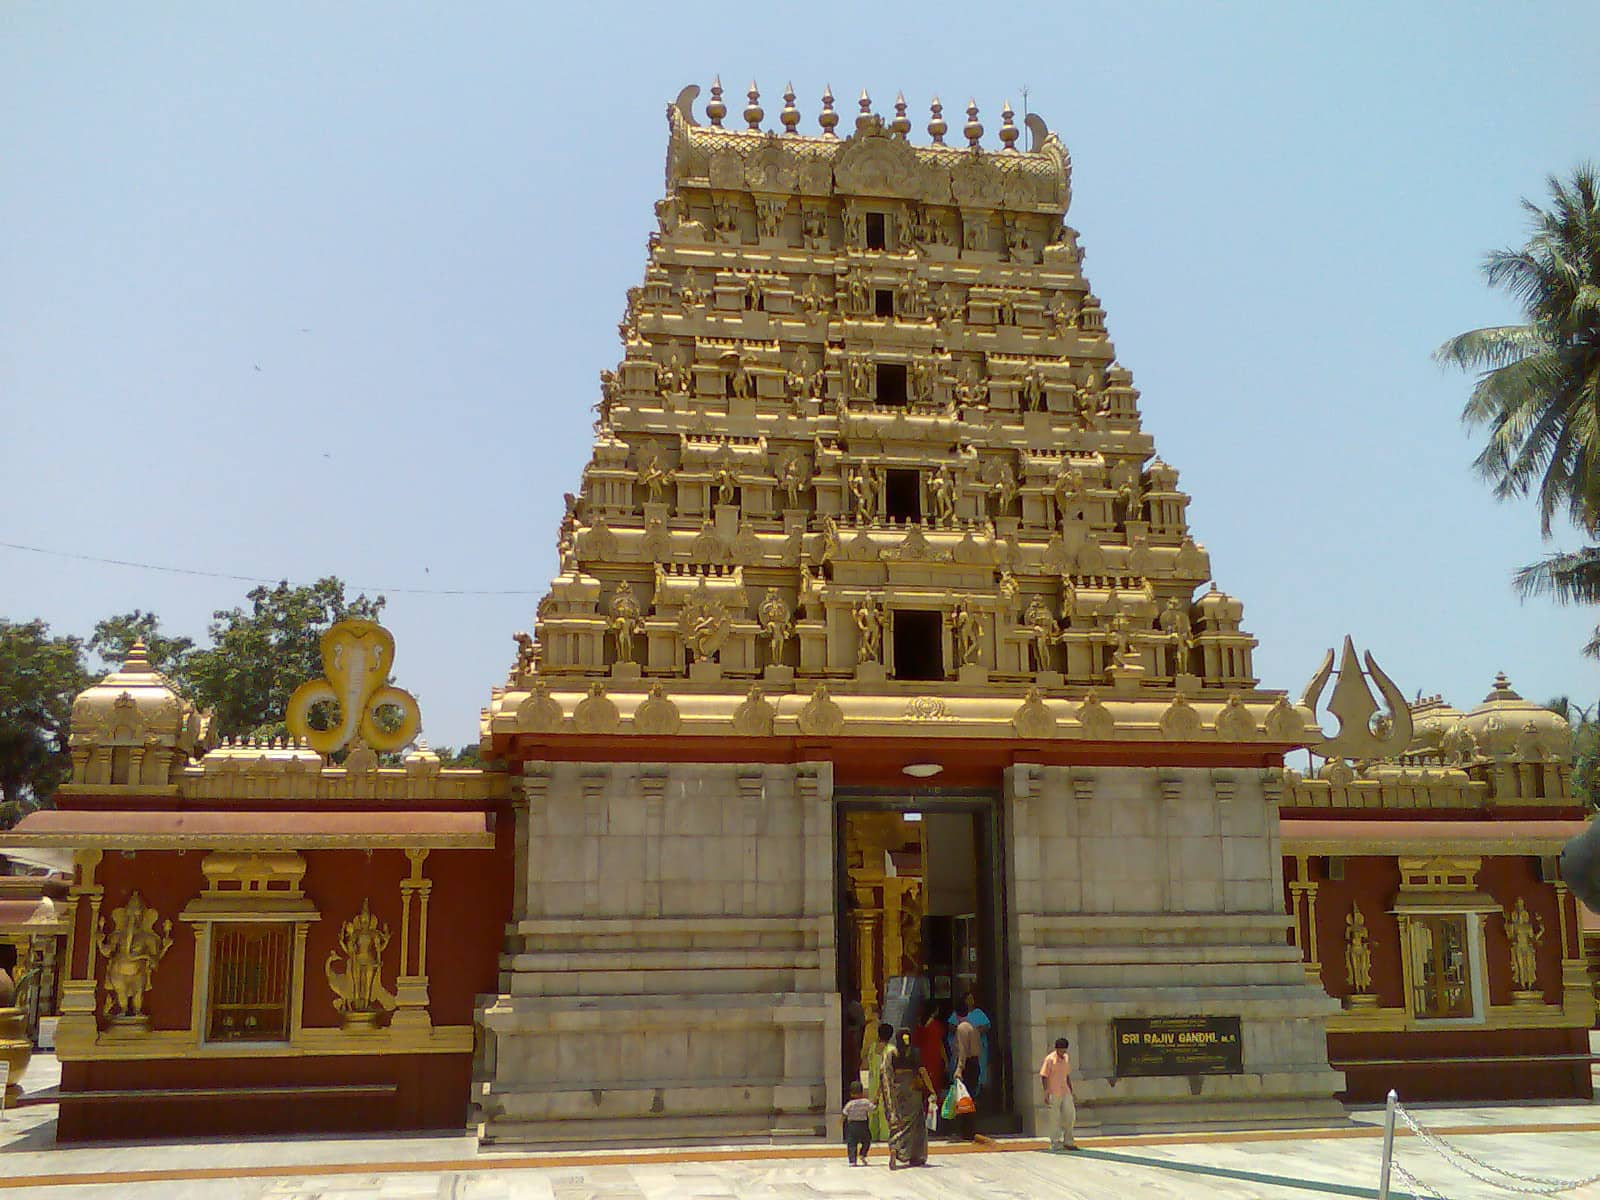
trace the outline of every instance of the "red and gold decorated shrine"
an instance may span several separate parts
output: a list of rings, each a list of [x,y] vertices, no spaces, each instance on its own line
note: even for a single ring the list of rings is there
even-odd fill
[[[493,990],[509,882],[503,775],[443,769],[426,747],[408,749],[394,766],[381,765],[374,744],[393,750],[412,740],[417,713],[411,697],[383,685],[394,647],[387,632],[366,622],[346,622],[324,637],[325,692],[336,689],[352,726],[271,742],[208,744],[204,717],[147,663],[139,644],[120,669],[77,698],[72,716],[73,779],[59,790],[56,809],[32,814],[7,836],[7,849],[36,863],[56,863],[72,877],[59,908],[65,928],[56,1046],[62,1065],[59,1139],[317,1129],[463,1128],[467,1117],[476,994]],[[368,717],[386,706],[403,710],[388,731]],[[346,751],[336,766],[307,743],[313,735],[325,752]]]

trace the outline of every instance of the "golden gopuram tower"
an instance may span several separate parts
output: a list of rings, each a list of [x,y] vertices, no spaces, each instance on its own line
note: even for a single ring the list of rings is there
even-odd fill
[[[990,146],[976,105],[947,117],[936,100],[921,145],[904,104],[842,116],[826,94],[815,134],[802,132],[792,89],[771,121],[753,85],[737,118],[716,85],[698,118],[691,86],[668,109],[666,181],[641,285],[628,291],[617,368],[603,372],[593,451],[559,529],[559,571],[484,718],[485,749],[518,775],[516,893],[498,995],[481,998],[475,1122],[489,1142],[822,1136],[835,1129],[843,1084],[863,1064],[862,1027],[972,1002],[990,1019],[979,1114],[996,1129],[1034,1129],[1037,1062],[1058,1034],[1070,1035],[1084,1127],[1330,1116],[1343,1078],[1326,1059],[1328,998],[1288,943],[1277,810],[1284,752],[1315,735],[1312,713],[1257,685],[1240,603],[1210,584],[1209,556],[1191,535],[1177,471],[1157,457],[1069,225],[1071,157],[1043,120],[1004,108]],[[1163,1048],[1162,1030],[1209,1030],[1210,1058],[1131,1053],[1134,1041]]]

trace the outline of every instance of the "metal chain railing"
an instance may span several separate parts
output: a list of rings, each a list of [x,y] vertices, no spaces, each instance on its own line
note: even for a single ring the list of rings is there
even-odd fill
[[[1514,1193],[1528,1195],[1553,1195],[1582,1188],[1600,1181],[1600,1173],[1583,1178],[1563,1179],[1535,1176],[1493,1164],[1449,1142],[1422,1126],[1399,1102],[1395,1092],[1391,1091],[1387,1097],[1384,1144],[1379,1190],[1380,1200],[1387,1200],[1391,1169],[1403,1179],[1416,1195],[1425,1193],[1432,1200],[1445,1200],[1438,1191],[1418,1180],[1413,1174],[1393,1161],[1393,1132],[1396,1115],[1400,1118],[1419,1141],[1461,1172],[1480,1182]]]

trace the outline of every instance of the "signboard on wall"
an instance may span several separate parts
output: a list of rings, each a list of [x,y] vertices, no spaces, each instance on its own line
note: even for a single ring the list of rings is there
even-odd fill
[[[1119,1077],[1239,1074],[1243,1072],[1240,1017],[1196,1017],[1113,1018],[1113,1032],[1115,1075]]]

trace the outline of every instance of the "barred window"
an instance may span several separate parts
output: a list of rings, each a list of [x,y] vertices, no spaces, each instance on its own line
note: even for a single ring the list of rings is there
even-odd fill
[[[290,984],[294,925],[285,922],[219,923],[213,926],[208,1001],[208,1041],[282,1041],[288,1038]]]
[[[1411,916],[1408,925],[1410,962],[1411,1008],[1415,1017],[1432,1019],[1469,1018],[1475,1015],[1470,974],[1469,924],[1467,915],[1450,915]]]

